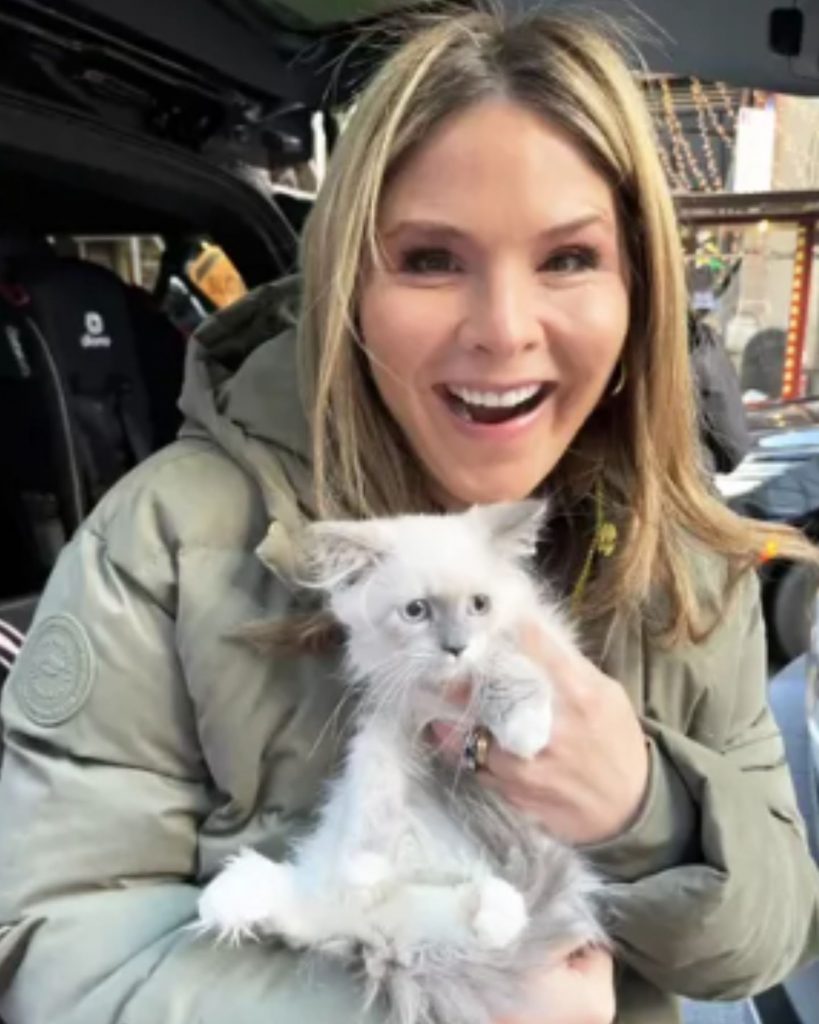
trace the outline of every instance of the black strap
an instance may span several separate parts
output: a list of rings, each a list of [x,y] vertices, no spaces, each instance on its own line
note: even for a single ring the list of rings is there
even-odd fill
[[[128,380],[123,378],[114,381],[114,388],[118,417],[122,425],[123,432],[129,446],[131,460],[134,465],[142,461],[151,454],[152,446],[144,430],[142,417],[138,416],[133,397],[133,391]]]

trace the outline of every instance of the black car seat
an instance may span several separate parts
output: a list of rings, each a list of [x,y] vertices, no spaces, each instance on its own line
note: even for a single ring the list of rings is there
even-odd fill
[[[65,541],[104,492],[133,465],[174,437],[180,418],[176,405],[182,378],[185,345],[183,336],[156,308],[147,292],[126,285],[109,270],[79,259],[58,257],[46,245],[0,239],[0,556],[0,602],[38,591]]]
[[[0,503],[0,599],[12,598],[38,590],[66,539],[81,520],[87,505],[79,471],[78,441],[73,411],[68,401],[65,383],[58,369],[51,344],[9,289],[0,283],[0,478],[3,482]]]

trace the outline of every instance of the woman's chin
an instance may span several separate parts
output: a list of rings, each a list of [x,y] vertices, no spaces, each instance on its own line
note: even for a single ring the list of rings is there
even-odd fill
[[[450,511],[459,511],[471,506],[520,501],[527,499],[538,489],[551,468],[541,465],[537,467],[526,467],[514,472],[507,470],[502,472],[480,471],[470,474],[460,474],[456,477],[438,481],[436,491],[444,507]]]

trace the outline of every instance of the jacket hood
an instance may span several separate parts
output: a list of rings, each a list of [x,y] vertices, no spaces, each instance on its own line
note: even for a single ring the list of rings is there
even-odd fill
[[[204,322],[191,338],[180,407],[185,417],[182,436],[207,436],[259,484],[270,517],[293,526],[299,508],[311,509],[310,442],[308,422],[301,399],[297,370],[296,321],[299,293],[298,278],[291,278],[261,286],[236,303]]]

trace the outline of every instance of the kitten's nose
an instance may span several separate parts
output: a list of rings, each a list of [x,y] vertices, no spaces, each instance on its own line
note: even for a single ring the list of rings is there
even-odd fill
[[[448,645],[444,647],[445,652],[457,658],[462,654],[465,648],[464,646]]]

